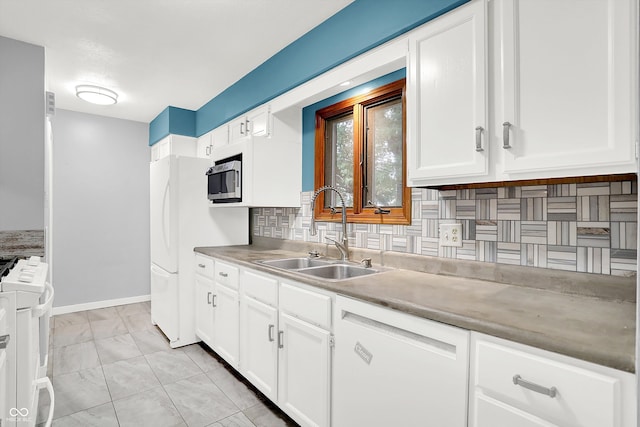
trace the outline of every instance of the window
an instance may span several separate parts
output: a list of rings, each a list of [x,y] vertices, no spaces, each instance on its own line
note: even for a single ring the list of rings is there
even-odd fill
[[[365,223],[410,224],[411,192],[406,186],[405,111],[404,103],[405,80],[403,79],[373,90],[366,94],[354,97],[316,111],[315,146],[315,189],[327,185],[335,186],[344,194],[347,207],[348,222]],[[324,221],[339,220],[340,200],[334,192],[323,192],[316,201],[316,218]]]

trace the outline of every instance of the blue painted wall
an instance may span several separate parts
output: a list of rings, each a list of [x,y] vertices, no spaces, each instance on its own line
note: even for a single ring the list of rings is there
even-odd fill
[[[150,122],[149,127],[149,145],[152,145],[169,134],[169,112],[171,107],[167,107],[155,118]]]
[[[355,0],[355,1],[283,49],[214,98],[195,112],[195,132],[188,136],[199,136],[317,76],[338,65],[345,62],[462,4],[470,0],[396,0],[392,2],[388,0]],[[157,132],[150,128],[150,145],[167,135],[164,131],[171,127],[162,125]],[[161,118],[163,111],[152,123]]]
[[[315,120],[315,115],[316,111],[325,107],[355,96],[366,93],[376,88],[401,79],[406,77],[406,69],[402,69],[378,78],[374,80],[345,91],[304,108],[302,112],[303,127],[302,144],[302,191],[311,191],[315,189],[314,182]]]
[[[149,124],[149,145],[152,145],[169,134],[173,134],[189,136],[196,136],[195,125],[195,119],[196,113],[195,111],[169,106]]]

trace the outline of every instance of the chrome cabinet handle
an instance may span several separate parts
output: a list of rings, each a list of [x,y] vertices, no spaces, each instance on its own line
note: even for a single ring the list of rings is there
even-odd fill
[[[505,149],[509,149],[513,147],[510,144],[510,127],[513,125],[508,121],[503,123],[503,148]]]
[[[200,264],[199,262],[198,267],[203,268],[207,267],[203,264]]]
[[[249,133],[250,135],[250,125],[249,127],[250,120],[247,119],[245,123],[246,123],[245,126],[247,136]]]
[[[211,303],[212,307],[217,307],[217,305],[215,301],[216,301],[216,296],[218,295],[212,294],[212,298]]]
[[[211,146],[208,146],[205,148],[205,152],[206,156],[210,156],[211,152]]]
[[[245,135],[245,131],[243,130],[245,123],[243,122],[241,123],[240,124],[240,133],[241,135]]]
[[[477,152],[481,152],[485,150],[482,146],[482,134],[484,130],[485,129],[481,126],[477,126],[475,129],[475,145],[476,145],[475,149]]]
[[[10,340],[10,336],[11,335],[8,334],[0,336],[0,349],[6,349],[7,346]]]
[[[223,272],[219,272],[219,275],[222,277],[226,277],[224,278],[228,277],[228,274]]]
[[[531,382],[523,379],[520,375],[517,374],[513,376],[513,383],[520,386],[532,391],[542,394],[546,395],[552,398],[555,398],[557,393],[557,387],[552,387],[548,388]]]
[[[278,346],[280,349],[284,348],[283,337],[284,332],[283,331],[279,331],[278,334]]]
[[[273,334],[273,330],[274,332],[275,325],[271,324],[269,324],[268,329],[268,338],[269,342],[273,342],[275,340]]]
[[[207,295],[207,303],[208,305],[212,304],[211,298],[212,294],[212,292],[208,292]]]

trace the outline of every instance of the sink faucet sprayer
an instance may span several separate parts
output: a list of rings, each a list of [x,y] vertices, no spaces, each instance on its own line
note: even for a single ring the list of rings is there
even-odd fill
[[[348,247],[346,207],[343,195],[341,193],[338,189],[332,186],[322,186],[314,194],[311,201],[311,211],[310,234],[315,235],[317,234],[314,211],[315,211],[315,202],[318,195],[324,191],[331,190],[337,193],[340,199],[342,206],[342,243],[329,237],[324,237],[328,240],[333,241],[341,254],[343,261],[349,261]]]

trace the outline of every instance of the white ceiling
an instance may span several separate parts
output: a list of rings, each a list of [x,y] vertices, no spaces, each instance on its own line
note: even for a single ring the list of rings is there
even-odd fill
[[[196,110],[274,54],[353,1],[349,0],[43,0],[0,0],[0,35],[46,47],[46,89],[56,94],[56,108],[145,122],[152,121],[167,105]],[[106,87],[119,93],[118,105],[97,106],[81,100],[74,95],[77,84],[92,84]]]

